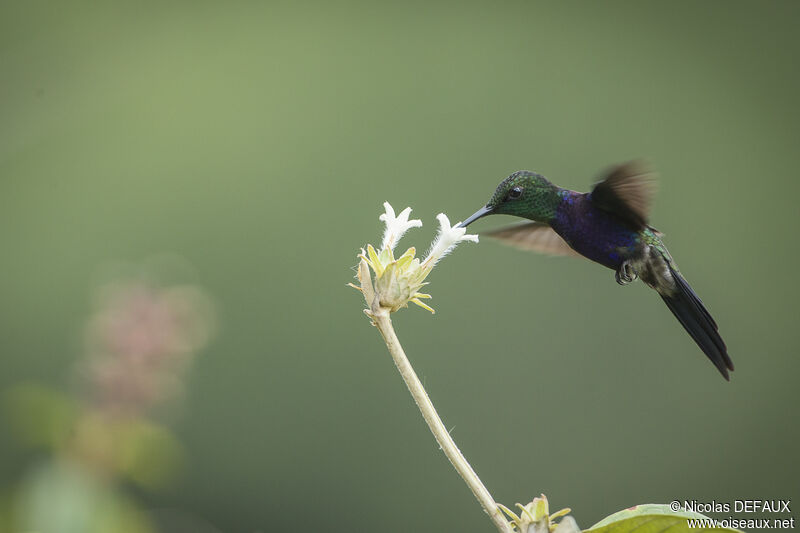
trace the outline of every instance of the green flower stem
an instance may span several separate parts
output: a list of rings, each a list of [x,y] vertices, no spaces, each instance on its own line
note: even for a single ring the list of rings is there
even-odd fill
[[[458,448],[440,418],[408,359],[394,331],[390,317],[390,309],[374,306],[370,315],[381,334],[393,359],[410,392],[435,438],[441,448],[453,466],[465,482],[499,531],[503,533],[514,533],[512,526],[503,516],[496,503],[487,489]]]

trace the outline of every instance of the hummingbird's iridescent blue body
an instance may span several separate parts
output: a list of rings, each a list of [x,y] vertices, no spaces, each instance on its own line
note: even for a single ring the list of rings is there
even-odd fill
[[[614,270],[619,270],[624,260],[629,258],[640,245],[642,239],[639,231],[635,231],[620,222],[619,218],[612,215],[593,206],[588,194],[564,189],[560,189],[558,193],[561,199],[550,225],[575,251],[589,259]]]
[[[519,170],[502,181],[487,204],[464,222],[463,227],[488,214],[508,214],[532,220],[528,223],[492,231],[489,235],[521,248],[554,255],[579,255],[614,270],[617,282],[624,285],[639,278],[658,293],[689,334],[727,380],[734,367],[715,322],[699,298],[686,281],[662,241],[660,233],[647,223],[650,202],[654,191],[654,177],[638,162],[631,162],[612,168],[588,194],[557,187],[540,174]]]

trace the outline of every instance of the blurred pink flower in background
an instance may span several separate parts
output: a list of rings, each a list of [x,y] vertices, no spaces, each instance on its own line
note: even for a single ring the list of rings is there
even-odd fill
[[[209,300],[199,288],[191,286],[180,286],[160,288],[146,282],[133,281],[106,286],[100,292],[95,312],[89,322],[87,330],[88,354],[82,366],[89,381],[90,397],[97,407],[128,414],[140,412],[180,395],[184,373],[196,354],[208,341],[214,329],[212,308]]]

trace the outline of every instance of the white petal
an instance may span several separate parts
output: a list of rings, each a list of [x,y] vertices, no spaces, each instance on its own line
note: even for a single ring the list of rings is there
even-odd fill
[[[396,219],[394,210],[392,206],[388,202],[384,202],[383,205],[385,209],[385,213],[379,216],[379,220],[383,221],[392,220]]]

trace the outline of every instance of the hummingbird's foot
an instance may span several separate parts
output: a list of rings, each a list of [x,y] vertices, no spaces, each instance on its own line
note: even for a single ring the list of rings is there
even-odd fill
[[[633,268],[629,261],[624,261],[618,271],[616,271],[615,276],[617,283],[621,285],[625,285],[630,283],[634,281],[638,278],[638,274]]]

